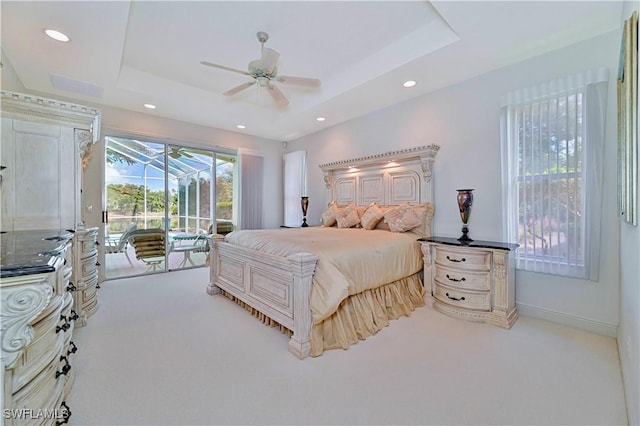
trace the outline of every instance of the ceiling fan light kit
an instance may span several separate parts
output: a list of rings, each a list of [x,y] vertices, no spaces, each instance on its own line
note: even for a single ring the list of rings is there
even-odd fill
[[[203,65],[208,66],[245,75],[253,78],[253,81],[245,82],[222,93],[224,96],[232,96],[254,85],[265,88],[274,102],[279,107],[285,107],[290,103],[280,88],[273,82],[304,87],[315,88],[320,87],[321,83],[318,79],[312,78],[288,76],[278,76],[276,65],[281,55],[273,49],[264,47],[264,43],[269,39],[269,35],[265,32],[261,31],[256,34],[258,39],[261,44],[261,58],[250,62],[248,66],[248,72],[205,61],[200,62]]]

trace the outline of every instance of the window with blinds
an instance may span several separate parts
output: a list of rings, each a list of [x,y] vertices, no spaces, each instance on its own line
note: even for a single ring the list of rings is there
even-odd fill
[[[602,182],[602,162],[604,110],[606,95],[606,79],[599,86],[584,76],[578,76],[515,94],[502,112],[503,175],[507,191],[505,212],[509,238],[520,245],[516,255],[518,269],[592,279],[597,276],[599,253],[594,244],[599,245],[600,205]]]
[[[551,265],[584,267],[584,228],[582,219],[584,210],[582,184],[583,169],[582,104],[583,98],[581,92],[517,107],[515,119],[519,134],[518,189],[519,200],[518,217],[518,242],[520,246],[520,256],[524,269],[529,269],[527,263],[542,261]]]

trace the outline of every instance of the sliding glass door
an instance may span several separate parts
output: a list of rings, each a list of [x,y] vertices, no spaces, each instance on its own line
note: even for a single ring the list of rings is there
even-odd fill
[[[106,187],[107,209],[105,228],[105,277],[109,279],[194,267],[205,266],[209,249],[207,235],[216,232],[227,233],[235,228],[236,168],[235,155],[177,145],[110,136],[106,136]]]

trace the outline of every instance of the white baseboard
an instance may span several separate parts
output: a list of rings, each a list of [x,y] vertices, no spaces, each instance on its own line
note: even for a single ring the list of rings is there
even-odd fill
[[[565,325],[602,335],[615,338],[617,337],[617,325],[606,323],[559,312],[549,310],[525,304],[516,303],[519,316],[527,316]]]

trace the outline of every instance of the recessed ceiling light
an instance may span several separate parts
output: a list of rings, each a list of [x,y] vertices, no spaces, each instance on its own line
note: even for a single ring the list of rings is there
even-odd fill
[[[45,34],[51,38],[57,40],[57,41],[66,42],[70,41],[70,38],[65,34],[61,32],[55,30],[49,29],[45,29]]]
[[[416,81],[410,80],[409,81],[405,81],[403,84],[404,87],[409,88],[415,86],[417,84]]]
[[[238,129],[245,129],[246,127],[245,125],[239,124],[236,126]]]
[[[148,109],[156,109],[156,105],[151,104],[147,103],[143,105],[145,106],[144,107]]]
[[[317,117],[316,120],[320,122],[322,122],[326,120],[325,117]]]

